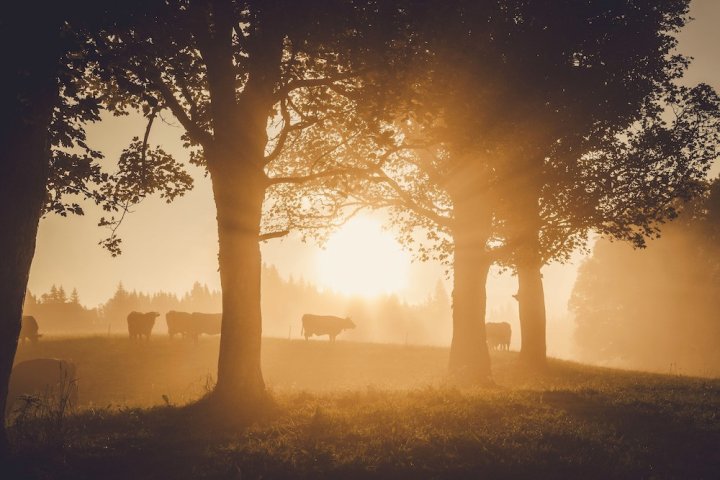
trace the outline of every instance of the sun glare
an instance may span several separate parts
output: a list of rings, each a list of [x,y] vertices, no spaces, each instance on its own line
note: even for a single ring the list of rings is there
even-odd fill
[[[330,238],[325,249],[318,254],[319,281],[323,287],[345,294],[371,297],[383,294],[398,293],[407,286],[410,263],[410,256],[401,247],[391,234],[383,230],[378,222],[369,217],[359,217],[350,221]]]

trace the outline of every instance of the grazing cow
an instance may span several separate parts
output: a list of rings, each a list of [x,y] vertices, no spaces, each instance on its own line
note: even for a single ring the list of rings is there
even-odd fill
[[[77,406],[78,395],[77,388],[76,368],[73,363],[65,360],[46,358],[40,358],[21,362],[15,365],[11,373],[8,389],[8,394],[5,412],[6,418],[23,396],[36,396],[48,406],[54,409]]]
[[[218,335],[221,333],[222,317],[222,313],[208,313],[192,312],[192,327],[191,334],[196,341],[198,336],[202,334],[213,335]]]
[[[486,335],[488,347],[494,350],[509,350],[511,338],[511,327],[509,323],[505,322],[493,323],[486,323]]]
[[[307,341],[311,335],[329,335],[330,341],[334,342],[337,336],[345,329],[353,329],[357,326],[351,321],[349,317],[344,318],[335,316],[325,315],[304,314],[302,317],[302,328],[301,333]]]
[[[35,344],[42,335],[38,334],[39,328],[38,324],[36,320],[33,316],[26,316],[28,315],[22,317],[21,328],[19,337],[23,343],[26,339]]]
[[[140,339],[144,336],[148,340],[155,322],[155,318],[159,316],[159,313],[155,312],[151,312],[143,313],[134,311],[127,315],[128,330],[130,339]]]
[[[168,329],[168,333],[171,339],[173,338],[175,334],[179,334],[184,337],[191,336],[193,331],[193,319],[192,314],[186,312],[170,311],[165,314]]]

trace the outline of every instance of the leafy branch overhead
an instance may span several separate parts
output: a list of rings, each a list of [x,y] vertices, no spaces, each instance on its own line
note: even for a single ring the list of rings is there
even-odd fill
[[[117,231],[125,217],[132,209],[150,195],[157,194],[168,203],[192,189],[193,179],[180,163],[160,147],[150,148],[136,136],[127,148],[123,150],[118,162],[118,171],[109,177],[109,181],[104,184],[101,190],[104,199],[103,210],[110,212],[120,212],[119,217],[101,218],[99,225],[110,228],[110,235],[99,243],[114,256],[121,253],[121,239],[117,236]]]

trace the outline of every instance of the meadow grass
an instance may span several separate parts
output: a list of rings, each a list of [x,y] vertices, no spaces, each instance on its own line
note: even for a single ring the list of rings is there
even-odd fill
[[[443,380],[448,350],[440,348],[294,341],[267,339],[264,344],[264,370],[275,405],[269,414],[245,425],[232,421],[234,412],[228,410],[219,418],[193,406],[180,406],[199,397],[205,389],[202,377],[212,372],[217,352],[217,339],[206,339],[197,346],[155,338],[148,344],[133,344],[122,338],[55,339],[20,349],[18,360],[39,356],[71,357],[78,364],[81,404],[78,412],[68,418],[62,447],[17,441],[15,459],[7,474],[27,478],[179,478],[720,478],[720,381],[598,368],[553,359],[542,374],[518,367],[516,353],[499,352],[493,355],[495,387],[454,387]]]

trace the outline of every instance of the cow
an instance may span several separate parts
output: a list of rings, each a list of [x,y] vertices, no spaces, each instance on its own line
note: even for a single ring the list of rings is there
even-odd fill
[[[509,323],[505,322],[496,323],[490,322],[486,324],[486,335],[488,347],[493,350],[509,350],[511,338],[511,327]]]
[[[148,341],[155,322],[155,318],[159,316],[159,313],[155,312],[151,312],[143,313],[134,311],[127,315],[128,330],[130,339],[140,339],[144,336]]]
[[[33,316],[26,315],[22,317],[21,328],[19,337],[23,344],[25,340],[28,340],[32,343],[36,343],[42,335],[38,334],[39,328],[38,324],[36,320]]]
[[[8,394],[5,412],[6,417],[10,414],[22,397],[34,396],[53,409],[77,406],[78,396],[76,368],[72,362],[65,360],[49,358],[40,358],[21,362],[15,365],[11,372],[8,389]]]
[[[330,341],[334,342],[337,336],[345,329],[354,329],[356,326],[349,317],[344,318],[330,315],[324,315],[304,314],[302,317],[302,326],[301,333],[307,341],[311,335],[329,335]]]
[[[193,331],[193,319],[192,314],[187,312],[170,311],[165,314],[169,337],[172,339],[176,333],[184,337],[191,336]]]
[[[192,312],[192,324],[191,335],[196,342],[198,337],[200,334],[214,335],[219,335],[221,332],[222,318],[222,313],[210,313]]]

